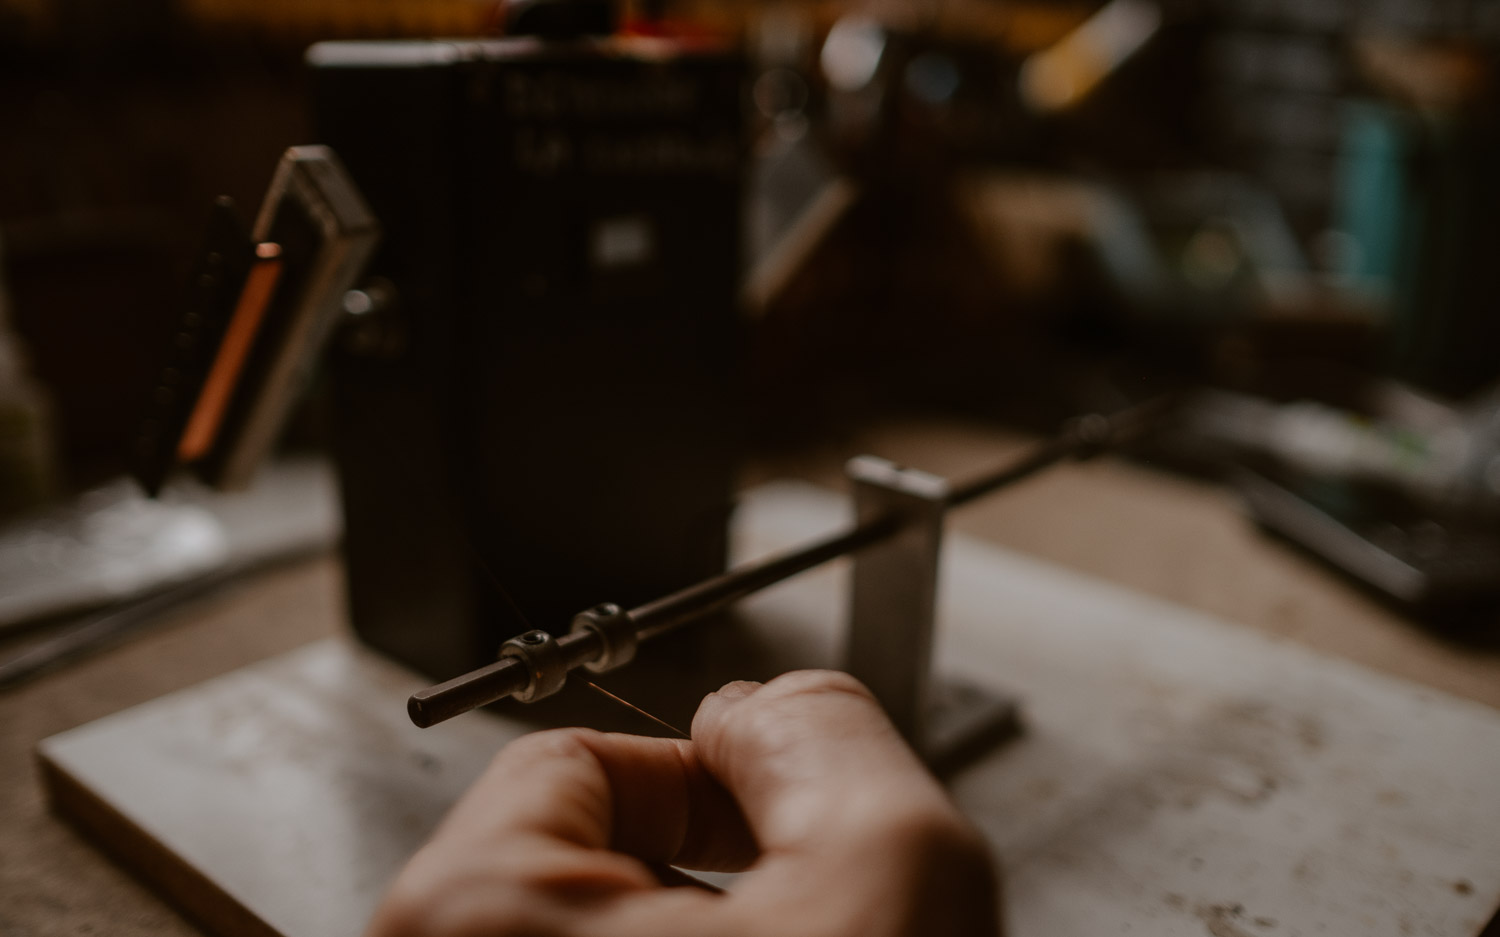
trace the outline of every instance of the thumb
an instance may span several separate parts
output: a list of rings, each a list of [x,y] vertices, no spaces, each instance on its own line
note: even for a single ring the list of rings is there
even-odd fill
[[[704,699],[692,724],[693,745],[701,764],[732,794],[740,806],[762,852],[803,851],[826,844],[863,842],[871,830],[909,818],[955,814],[946,794],[911,751],[868,690],[850,675],[833,671],[801,671],[784,675],[766,684],[733,683]]]

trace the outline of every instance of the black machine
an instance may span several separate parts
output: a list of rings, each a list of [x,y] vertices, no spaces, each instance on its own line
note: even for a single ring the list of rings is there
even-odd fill
[[[580,39],[324,44],[312,49],[319,134],[340,154],[387,232],[369,273],[394,285],[379,341],[347,343],[333,351],[335,450],[343,489],[351,618],[362,639],[422,671],[445,676],[492,660],[500,642],[530,623],[564,630],[576,610],[601,601],[642,600],[723,570],[735,463],[732,388],[736,362],[742,147],[740,65],[733,56],[653,41]]]
[[[744,136],[741,113],[743,66],[734,51],[661,39],[611,36],[605,5],[541,4],[527,10],[534,35],[475,41],[332,42],[309,49],[321,159],[344,168],[383,232],[362,278],[322,283],[320,303],[340,305],[343,323],[322,356],[332,377],[333,445],[343,493],[349,607],[354,628],[366,642],[425,673],[445,677],[493,660],[501,641],[531,625],[564,631],[576,610],[603,601],[640,602],[723,571],[737,453],[735,381],[741,347],[738,311]],[[233,296],[253,292],[243,268],[264,270],[276,253],[253,244],[235,253],[236,283],[198,304],[221,308],[209,345],[222,345]],[[155,484],[190,446],[176,442],[189,407],[176,403],[167,430],[144,447]],[[287,341],[300,344],[302,360],[322,350],[327,330],[281,331],[248,352],[252,360]],[[198,352],[198,371],[211,371],[212,354]]]

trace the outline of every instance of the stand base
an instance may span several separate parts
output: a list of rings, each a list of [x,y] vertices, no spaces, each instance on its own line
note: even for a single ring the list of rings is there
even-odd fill
[[[931,768],[940,776],[950,774],[987,752],[1019,735],[1022,729],[1019,704],[1016,698],[992,691],[972,682],[954,678],[940,678],[936,682],[928,708],[925,740],[920,753]]]

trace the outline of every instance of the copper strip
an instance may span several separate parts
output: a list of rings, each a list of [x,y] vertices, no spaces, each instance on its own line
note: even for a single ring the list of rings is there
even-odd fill
[[[199,397],[179,443],[178,459],[183,462],[192,462],[206,455],[216,440],[228,404],[258,333],[283,268],[280,245],[268,242],[256,245],[257,260],[248,274],[234,313]]]

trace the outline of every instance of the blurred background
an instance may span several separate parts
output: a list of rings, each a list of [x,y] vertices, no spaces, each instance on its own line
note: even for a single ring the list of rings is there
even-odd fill
[[[1144,455],[1156,464],[1242,484],[1261,521],[1297,540],[1308,516],[1326,517],[1409,565],[1438,556],[1466,599],[1487,590],[1500,566],[1493,535],[1500,496],[1500,322],[1492,283],[1500,253],[1500,108],[1496,108],[1500,0],[994,0],[723,3],[637,0],[622,11],[624,33],[730,43],[747,59],[742,285],[744,422],[750,451],[772,453],[847,435],[859,424],[895,414],[959,414],[1034,433],[1082,411],[1108,411],[1164,393],[1187,393],[1172,427]],[[255,206],[284,147],[318,141],[305,50],[317,40],[493,35],[505,20],[498,4],[476,0],[0,0],[0,516],[15,518],[119,476],[215,196]],[[316,389],[289,438],[317,448],[325,432]]]

